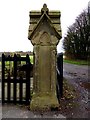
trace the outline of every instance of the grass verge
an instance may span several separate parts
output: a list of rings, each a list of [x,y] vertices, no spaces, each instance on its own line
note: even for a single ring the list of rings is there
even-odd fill
[[[73,60],[69,59],[71,60],[67,59],[64,59],[63,62],[72,64],[81,65],[89,65],[89,62],[84,60]]]

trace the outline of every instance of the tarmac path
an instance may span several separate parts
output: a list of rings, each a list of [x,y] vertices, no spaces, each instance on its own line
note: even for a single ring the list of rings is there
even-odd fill
[[[64,67],[63,65],[64,71],[63,69],[64,73],[63,71],[64,75],[64,79],[65,77],[69,83],[74,86],[77,91],[78,95],[78,97],[75,102],[78,104],[77,108],[72,111],[73,112],[73,116],[71,113],[67,115],[67,117],[76,118],[86,118],[90,117],[90,107],[89,109],[90,100],[89,95],[90,97],[90,88],[89,73],[89,67],[85,65],[75,65],[67,63],[64,63]]]

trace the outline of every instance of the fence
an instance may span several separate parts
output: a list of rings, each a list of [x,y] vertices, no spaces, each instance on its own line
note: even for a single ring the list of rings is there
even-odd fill
[[[26,66],[27,67],[26,65],[29,65],[29,69],[31,64],[30,63],[29,55],[26,55],[26,57],[22,57],[15,54],[13,57],[9,55],[10,56],[7,56],[3,54],[2,55],[2,103],[26,103],[26,104],[30,103],[31,96],[30,95],[30,68],[29,70],[27,69],[23,69],[22,66]]]

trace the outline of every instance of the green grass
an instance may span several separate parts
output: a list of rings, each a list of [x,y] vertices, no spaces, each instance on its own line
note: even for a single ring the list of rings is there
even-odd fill
[[[30,61],[33,65],[33,56],[31,55],[30,57],[29,55]],[[27,57],[25,56],[20,56],[23,57]]]
[[[29,56],[30,60],[30,61],[33,65],[33,56]]]
[[[33,56],[29,56],[30,60],[30,61],[33,65]],[[7,67],[9,65],[9,61],[6,61],[5,64]],[[2,64],[1,60],[0,62],[0,66]],[[25,57],[27,56],[23,56],[21,57]],[[25,62],[21,62],[24,63],[25,65]]]
[[[79,65],[89,65],[88,61],[82,60],[74,60],[64,59],[63,61],[66,63],[74,64]]]

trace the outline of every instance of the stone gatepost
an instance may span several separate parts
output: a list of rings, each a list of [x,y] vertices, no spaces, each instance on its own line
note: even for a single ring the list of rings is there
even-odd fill
[[[56,81],[57,77],[56,70],[56,66],[57,52],[56,48],[58,43],[61,38],[61,34],[60,17],[60,11],[49,11],[46,4],[44,4],[42,9],[40,10],[42,11],[31,11],[30,14],[30,23],[28,36],[29,40],[30,40],[34,47],[33,51],[34,55],[34,72],[33,81],[34,87],[33,94],[30,106],[31,110],[40,109],[42,109],[40,110],[53,107],[57,107],[58,106],[58,102],[56,92]]]

